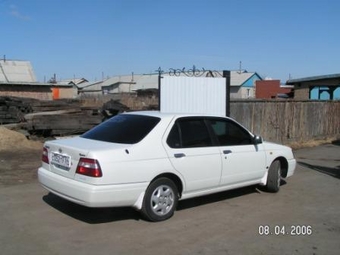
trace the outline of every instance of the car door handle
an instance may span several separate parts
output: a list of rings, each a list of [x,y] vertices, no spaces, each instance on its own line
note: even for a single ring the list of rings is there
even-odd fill
[[[180,158],[185,157],[185,154],[183,153],[178,153],[174,154],[175,159],[176,158]]]
[[[229,154],[233,152],[230,150],[223,150],[223,154]]]

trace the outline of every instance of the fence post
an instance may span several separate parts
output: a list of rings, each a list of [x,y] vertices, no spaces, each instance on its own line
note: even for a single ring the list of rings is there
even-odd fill
[[[158,71],[158,110],[161,111],[161,80],[162,76],[161,75],[163,71],[162,70],[160,66],[157,71]]]
[[[230,117],[230,85],[231,85],[230,83],[231,79],[230,70],[223,70],[223,76],[226,80],[226,116]]]

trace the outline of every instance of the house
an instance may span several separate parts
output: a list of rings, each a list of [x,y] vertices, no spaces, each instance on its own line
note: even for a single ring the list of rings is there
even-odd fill
[[[144,90],[151,91],[155,91],[158,87],[158,73],[136,75],[132,73],[131,75],[127,75],[117,76],[110,78],[100,82],[88,83],[84,83],[80,84],[79,89],[79,94],[85,95],[92,94],[105,94],[128,93],[133,93]],[[231,98],[255,98],[255,82],[263,79],[255,72],[248,72],[243,70],[241,71],[231,71],[231,83],[230,81]],[[206,76],[223,77],[222,71],[206,71]],[[187,75],[183,72],[179,72],[177,76],[184,76]],[[162,76],[172,75],[169,73],[166,72],[162,73]]]
[[[99,95],[103,94],[102,88],[101,86],[103,82],[104,81],[96,81],[92,82],[85,82],[78,85],[77,84],[78,91],[78,95]]]
[[[136,75],[132,73],[131,75],[121,75],[112,77],[102,81],[91,82],[87,82],[77,85],[79,89],[78,93],[82,95],[110,94],[127,93],[134,93],[141,90],[158,89],[158,74],[148,74]]]
[[[61,85],[75,85],[77,86],[84,83],[88,82],[88,80],[84,78],[75,78],[71,79],[64,79],[60,81],[56,81],[55,83]]]
[[[293,96],[293,90],[294,86],[290,85],[285,85],[281,84],[280,80],[259,80],[257,81],[256,82],[256,90],[255,94],[257,99],[261,99],[282,98],[292,98]]]
[[[294,99],[305,100],[311,99],[314,100],[340,100],[340,74],[331,74],[329,75],[325,75],[308,77],[296,79],[291,79],[286,82],[287,85],[294,85]]]
[[[33,98],[43,100],[47,100],[63,98],[74,98],[77,94],[77,88],[72,84],[60,84],[48,82],[46,83],[37,82],[31,63],[28,61],[0,59],[0,96],[9,96],[22,97]]]
[[[255,94],[256,82],[263,79],[255,72],[249,72],[245,70],[241,71],[242,70],[238,71],[231,71],[230,92],[230,98],[233,99],[239,98],[243,99],[248,98],[255,98]]]

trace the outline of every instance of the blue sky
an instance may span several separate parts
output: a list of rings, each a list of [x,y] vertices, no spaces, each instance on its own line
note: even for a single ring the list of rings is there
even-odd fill
[[[336,0],[169,0],[0,0],[0,58],[19,60],[27,60],[31,62],[38,80],[42,81],[47,80],[56,74],[58,80],[76,77],[91,80],[99,80],[103,77],[134,73],[138,74],[154,72],[159,66],[164,70],[171,68],[203,68],[213,70],[237,70],[242,60],[242,69],[256,72],[262,76],[280,79],[284,82],[289,78],[299,78],[309,76],[340,73],[340,1]]]

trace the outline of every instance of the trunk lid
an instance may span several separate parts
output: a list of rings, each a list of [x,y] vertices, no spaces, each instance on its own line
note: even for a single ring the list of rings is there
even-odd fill
[[[44,146],[48,150],[48,154],[49,164],[44,164],[45,168],[54,173],[72,179],[74,179],[79,160],[79,159],[83,157],[88,157],[91,150],[91,155],[93,155],[93,152],[106,150],[116,148],[115,144],[106,142],[92,140],[79,137],[73,137],[75,138],[60,139],[46,142]],[[117,144],[117,147],[121,147],[121,145]]]

